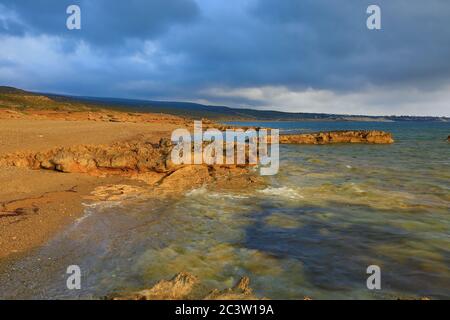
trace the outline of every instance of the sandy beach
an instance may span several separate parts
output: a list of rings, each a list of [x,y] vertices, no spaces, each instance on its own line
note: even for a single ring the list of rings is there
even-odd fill
[[[82,199],[98,186],[113,183],[118,184],[127,179],[127,183],[139,184],[139,182],[119,176],[105,177],[76,173],[64,173],[42,170],[33,170],[2,165],[0,171],[0,259],[18,255],[45,242],[56,232],[79,217],[83,213]],[[131,122],[127,119],[122,122],[111,122],[105,112],[89,113],[81,113],[71,114],[64,112],[57,113],[40,111],[23,113],[9,110],[0,110],[0,156],[16,152],[36,152],[57,147],[70,147],[76,145],[106,145],[116,142],[129,140],[144,135],[148,141],[157,142],[163,137],[170,137],[170,132],[184,123],[183,119],[177,117],[147,114],[139,117],[143,122]],[[127,117],[126,113],[108,112],[108,114],[114,113],[116,117]]]

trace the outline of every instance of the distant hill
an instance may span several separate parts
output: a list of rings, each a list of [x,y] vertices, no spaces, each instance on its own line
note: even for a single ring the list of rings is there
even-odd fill
[[[19,89],[12,87],[4,86],[0,86],[0,94],[33,94],[30,92],[28,92],[21,89]]]
[[[313,113],[299,113],[233,108],[222,106],[216,106],[187,102],[157,101],[129,99],[110,98],[88,97],[61,95],[46,93],[42,93],[30,92],[12,87],[0,86],[0,107],[28,108],[26,107],[40,108],[82,110],[87,110],[101,108],[109,108],[130,111],[160,113],[170,114],[193,118],[207,118],[217,120],[251,120],[276,121],[313,120],[344,121],[450,121],[450,118],[436,117],[394,116],[341,115],[335,114]]]

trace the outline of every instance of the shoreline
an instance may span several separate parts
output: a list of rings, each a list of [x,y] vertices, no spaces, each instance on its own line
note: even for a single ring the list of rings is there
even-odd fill
[[[25,254],[29,251],[44,244],[56,234],[72,223],[83,214],[82,200],[101,185],[126,183],[132,185],[143,184],[137,180],[119,176],[97,176],[80,173],[63,173],[46,170],[33,170],[3,163],[0,167],[0,261],[14,259]],[[143,135],[150,141],[157,141],[174,129],[185,123],[184,119],[176,117],[156,114],[134,114],[105,110],[100,110],[93,112],[82,112],[39,110],[30,109],[22,113],[16,110],[0,109],[0,157],[14,153],[32,153],[64,147],[68,148],[83,143],[90,143],[94,145],[107,145],[117,141],[125,141]]]
[[[205,184],[214,184],[222,188],[239,188],[249,184],[260,183],[259,179],[250,174],[248,168],[236,166],[175,166],[170,162],[167,142],[173,129],[190,127],[186,119],[161,114],[143,114],[102,110],[95,112],[81,112],[29,110],[25,113],[2,109],[0,116],[0,261],[25,254],[31,249],[41,246],[83,214],[82,200],[98,196],[97,189],[112,187],[111,192],[121,194],[128,190],[114,190],[114,186],[146,187],[148,196],[165,198]],[[215,125],[211,122],[204,121],[208,125]]]
[[[134,198],[148,200],[177,200],[189,190],[205,186],[215,192],[242,190],[245,186],[255,188],[267,186],[244,167],[210,167],[205,165],[176,167],[164,161],[164,142],[160,139],[169,135],[171,127],[163,120],[142,126],[138,123],[84,120],[41,119],[33,119],[33,114],[28,114],[26,119],[15,119],[2,129],[8,131],[15,124],[17,132],[23,130],[24,136],[17,139],[15,147],[11,142],[0,140],[0,160],[5,165],[10,161],[9,166],[0,166],[0,175],[3,188],[0,192],[0,204],[4,211],[0,213],[0,231],[8,230],[0,234],[0,241],[4,241],[0,253],[0,269],[5,271],[5,279],[15,274],[22,262],[27,260],[34,269],[34,258],[41,248],[45,251],[48,240],[55,239],[85,214],[82,202],[88,205],[104,201],[132,202]],[[359,136],[361,131],[347,131],[348,136],[333,136],[337,131],[323,132],[316,134],[283,135],[286,143],[305,144],[356,143],[377,143],[366,136]],[[73,135],[78,123],[106,134],[94,137],[99,143],[91,140],[83,141],[86,136],[67,138]],[[264,220],[267,224],[283,228],[290,221],[286,215],[273,220]],[[24,143],[37,137],[38,144],[31,144],[33,148],[23,149]],[[140,298],[141,292],[117,290],[118,295],[129,293]],[[392,142],[372,129],[375,138],[384,137],[380,143]],[[54,267],[61,263],[64,259],[55,258],[49,265]],[[142,147],[155,156],[147,157],[145,151],[138,151]],[[39,136],[44,129],[48,129],[43,140]],[[140,161],[145,158],[152,159],[141,166]],[[200,278],[210,284],[208,276]],[[154,278],[172,280],[169,276]],[[0,118],[0,123],[12,121]],[[96,166],[89,166],[90,160],[95,162]],[[27,125],[31,122],[35,123],[32,129]],[[109,165],[98,165],[105,160]],[[50,121],[57,126],[49,128]],[[248,275],[252,278],[252,274],[242,273],[242,277]],[[149,282],[150,294],[154,290]],[[114,130],[120,124],[121,131]],[[178,123],[187,123],[183,118]],[[9,268],[16,268],[11,274]],[[227,284],[227,288],[232,288],[232,284]],[[131,300],[134,296],[125,296]],[[141,133],[143,127],[147,132]]]
[[[204,165],[196,166],[174,166],[170,160],[170,142],[168,138],[174,129],[192,127],[187,119],[161,114],[144,114],[104,110],[79,112],[29,109],[26,113],[13,110],[1,109],[0,114],[0,133],[3,138],[0,142],[0,174],[1,178],[0,207],[0,259],[21,253],[43,244],[59,231],[79,217],[83,211],[81,202],[99,187],[110,185],[135,185],[144,184],[155,196],[159,192],[162,197],[189,190],[194,187],[212,183],[224,190],[228,188],[238,189],[246,186],[262,184],[262,179],[250,173],[249,166]],[[379,132],[351,132],[290,135],[280,136],[280,143],[310,144],[347,143],[393,143],[390,134]],[[224,129],[222,125],[205,119],[205,126]]]
[[[83,204],[95,189],[102,186],[113,184],[142,185],[142,182],[117,176],[103,177],[97,177],[75,173],[60,173],[48,171],[9,167],[0,167],[0,176],[8,179],[9,194],[1,193],[0,212],[0,261],[14,259],[23,255],[35,248],[39,248],[78,219],[83,216],[85,208]],[[15,191],[18,195],[14,196]]]

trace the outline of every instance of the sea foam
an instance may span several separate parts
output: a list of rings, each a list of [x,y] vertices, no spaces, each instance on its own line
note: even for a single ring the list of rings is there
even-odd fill
[[[300,193],[293,189],[288,187],[268,187],[266,188],[257,192],[270,196],[274,196],[292,199],[301,199],[305,198]]]

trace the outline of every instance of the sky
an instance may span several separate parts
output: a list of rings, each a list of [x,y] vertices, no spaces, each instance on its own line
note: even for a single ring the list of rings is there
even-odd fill
[[[194,102],[269,110],[376,115],[417,115],[450,116],[450,2],[446,0],[137,0],[0,0],[0,84],[36,91],[76,95]],[[377,4],[381,10],[381,30],[369,30],[366,25],[368,5]],[[78,5],[81,9],[81,30],[67,30],[68,5]]]

